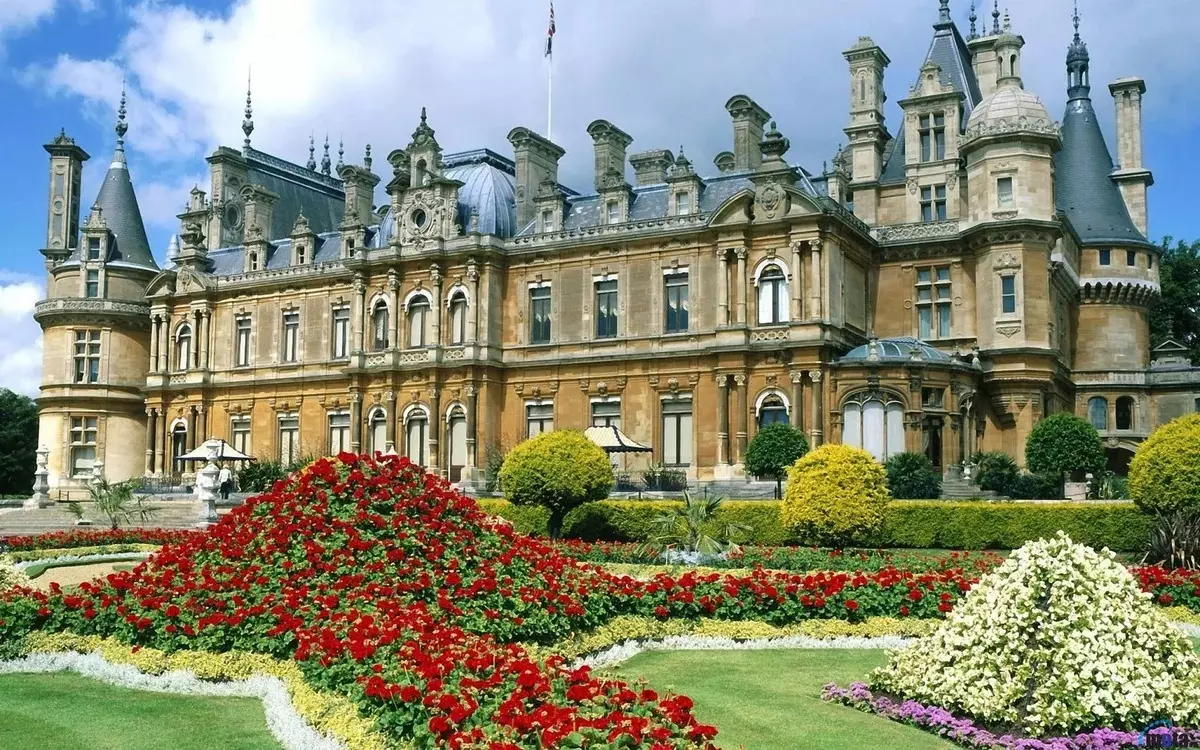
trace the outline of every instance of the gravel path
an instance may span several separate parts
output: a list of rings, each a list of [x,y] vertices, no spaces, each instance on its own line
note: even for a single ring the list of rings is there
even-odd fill
[[[56,582],[62,587],[73,586],[115,572],[116,566],[121,565],[135,565],[137,561],[115,561],[111,562],[52,568],[46,571],[32,582],[38,589],[49,590],[51,582]]]

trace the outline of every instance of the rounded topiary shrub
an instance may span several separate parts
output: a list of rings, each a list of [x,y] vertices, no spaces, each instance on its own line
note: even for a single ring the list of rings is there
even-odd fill
[[[559,538],[565,515],[582,503],[606,499],[613,483],[612,467],[604,450],[577,431],[559,430],[539,435],[518,445],[506,455],[500,471],[500,482],[508,500],[517,505],[536,505],[549,510],[548,532],[552,538]]]
[[[1059,412],[1043,419],[1034,426],[1026,442],[1025,455],[1027,468],[1034,474],[1063,475],[1098,471],[1104,467],[1106,462],[1102,441],[1096,429],[1086,420],[1068,412]]]
[[[745,463],[745,471],[754,476],[775,479],[778,486],[786,476],[788,468],[808,451],[808,442],[802,433],[788,423],[775,423],[766,426],[758,431],[750,442],[746,452]]]
[[[842,444],[826,444],[807,454],[792,466],[788,474],[788,483],[781,509],[781,522],[808,544],[847,546],[866,542],[882,527],[890,499],[885,468],[864,450]]]
[[[1192,507],[1200,507],[1200,414],[1192,414],[1174,420],[1156,429],[1141,446],[1133,457],[1129,471],[1129,493],[1137,505],[1148,512],[1165,513]]]
[[[941,487],[941,477],[926,454],[906,452],[890,456],[885,465],[887,485],[892,497],[896,499],[936,499],[940,497]]]

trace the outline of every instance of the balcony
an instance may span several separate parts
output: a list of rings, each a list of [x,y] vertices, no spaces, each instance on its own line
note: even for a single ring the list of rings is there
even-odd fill
[[[150,323],[150,306],[147,302],[93,298],[51,298],[35,303],[34,319],[42,325],[70,322],[81,319],[115,319],[125,321],[138,318],[148,328]]]

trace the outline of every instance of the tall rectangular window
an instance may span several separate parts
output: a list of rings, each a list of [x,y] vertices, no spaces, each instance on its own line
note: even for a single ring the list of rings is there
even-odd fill
[[[946,185],[921,187],[921,213],[923,222],[943,221],[947,219],[946,200]]]
[[[72,475],[76,477],[89,474],[96,459],[96,454],[98,427],[98,417],[73,417],[71,421],[70,444],[70,463]]]
[[[1126,250],[1126,265],[1130,267],[1136,266],[1136,251],[1130,250]]]
[[[595,299],[596,333],[597,338],[609,338],[617,336],[617,305],[618,283],[615,279],[595,282]]]
[[[665,293],[665,332],[670,333],[686,332],[689,327],[689,276],[687,270],[668,274],[664,277]]]
[[[251,320],[249,316],[242,316],[235,319],[235,365],[241,367],[250,365],[251,357]]]
[[[100,331],[91,330],[87,331],[76,331],[74,346],[75,383],[97,383],[99,379],[100,355]]]
[[[935,338],[948,338],[951,334],[951,308],[953,295],[949,266],[917,268],[916,301],[918,320],[918,338],[925,340]]]
[[[620,222],[620,205],[617,200],[607,201],[606,207],[607,219],[607,224],[612,225]]]
[[[346,307],[334,308],[332,315],[332,359],[347,359],[349,352],[350,309]]]
[[[553,430],[553,403],[543,403],[539,404],[526,404],[527,438],[531,438],[544,432],[549,432]]]
[[[685,192],[675,193],[675,215],[680,216],[689,214],[691,211],[689,194]]]
[[[1111,250],[1107,249],[1100,249],[1098,252],[1099,260],[1099,264],[1103,266],[1107,266],[1111,264]]]
[[[551,337],[551,289],[549,285],[543,285],[530,289],[530,343],[535,344],[549,344]]]
[[[662,428],[663,442],[662,449],[663,463],[669,466],[690,466],[692,461],[692,405],[690,400],[671,400],[662,402]]]
[[[98,298],[100,294],[99,270],[87,270],[85,278],[85,298]]]
[[[1002,307],[1003,314],[1014,314],[1016,311],[1016,299],[1015,276],[1002,276],[1001,281],[1002,287],[1001,291]]]
[[[591,405],[591,426],[598,427],[612,426],[619,429],[621,424],[621,406],[620,401],[613,401],[593,402]]]
[[[554,215],[552,210],[543,210],[541,214],[542,230],[544,232],[551,232],[555,230],[554,221]]]
[[[930,114],[919,117],[919,126],[921,157],[921,161],[926,162],[936,160],[944,160],[946,151],[945,128],[945,113]]]
[[[420,348],[426,346],[426,335],[431,307],[428,301],[423,297],[418,297],[408,304],[409,337],[408,348]]]
[[[249,415],[238,414],[231,417],[231,444],[234,449],[247,455],[251,455],[250,445],[251,425],[251,421]]]
[[[297,412],[279,414],[278,423],[278,433],[279,459],[285,466],[294,463],[299,457],[299,421]]]
[[[328,413],[328,455],[335,456],[342,452],[348,452],[350,448],[350,414],[346,411],[337,411]]]
[[[283,343],[282,358],[284,363],[294,363],[298,361],[298,355],[300,320],[300,314],[296,311],[283,312]]]
[[[101,259],[100,255],[101,241],[99,237],[90,237],[88,240],[88,248],[87,259],[90,261],[97,261]]]
[[[1014,205],[1013,186],[1013,178],[1009,177],[1002,177],[997,179],[997,199],[998,207],[1003,208],[1010,208]]]

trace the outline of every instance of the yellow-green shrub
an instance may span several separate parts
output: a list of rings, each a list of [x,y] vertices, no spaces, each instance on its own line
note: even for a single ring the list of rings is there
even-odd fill
[[[842,546],[859,544],[869,541],[884,524],[890,498],[885,469],[867,451],[847,445],[827,444],[799,459],[790,469],[788,484],[780,512],[783,525],[794,530],[805,543]]]
[[[509,500],[518,505],[534,505],[546,508],[549,514],[548,530],[552,538],[558,538],[565,515],[585,502],[603,500],[613,485],[612,467],[605,451],[576,430],[559,430],[541,434],[516,446],[505,458],[500,471],[501,484]]]
[[[1192,414],[1174,420],[1156,429],[1142,445],[1132,459],[1129,471],[1129,491],[1136,504],[1147,512],[1164,513],[1200,505],[1200,414]]]

